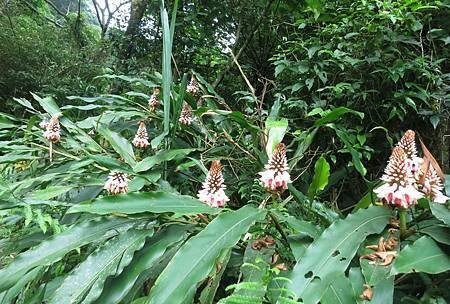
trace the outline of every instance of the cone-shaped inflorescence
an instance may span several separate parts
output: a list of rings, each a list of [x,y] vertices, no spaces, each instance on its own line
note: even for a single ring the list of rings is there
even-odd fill
[[[53,143],[56,143],[60,141],[60,132],[59,115],[53,115],[47,125],[45,126],[44,137],[48,140]]]
[[[129,180],[127,176],[127,174],[120,172],[116,171],[112,171],[109,175],[107,182],[105,184],[104,189],[106,189],[109,193],[114,194],[127,193],[128,191],[128,184]]]
[[[443,188],[443,184],[441,179],[434,168],[430,163],[428,170],[425,176],[422,190],[429,199],[434,202],[444,204],[449,198],[442,193]]]
[[[141,121],[139,125],[139,127],[132,142],[135,147],[140,148],[144,148],[148,146],[149,144],[148,139],[148,135],[145,124]]]
[[[283,143],[279,143],[276,147],[269,161],[265,166],[265,170],[259,173],[261,176],[260,180],[266,189],[270,191],[275,191],[280,192],[287,189],[287,184],[291,182],[290,178],[289,169],[287,163],[286,152],[286,148]]]
[[[415,132],[411,130],[407,130],[399,142],[397,146],[403,148],[406,158],[406,162],[409,170],[411,171],[415,178],[417,178],[416,173],[418,173],[420,166],[423,162],[422,158],[418,157],[416,145],[415,140]]]
[[[386,183],[374,190],[378,197],[383,200],[386,204],[407,208],[417,203],[417,200],[424,196],[415,188],[415,181],[407,162],[407,156],[403,148],[398,146],[393,149],[387,166],[381,179]]]
[[[192,76],[190,81],[186,89],[187,92],[193,94],[191,95],[196,95],[199,91],[199,86],[197,81],[194,76]]]
[[[216,160],[212,162],[210,169],[206,178],[202,186],[202,190],[200,190],[198,194],[199,200],[208,205],[212,207],[223,207],[229,200],[224,191],[227,188],[224,184],[224,179],[222,173],[222,167],[220,161]]]
[[[186,103],[184,103],[183,106],[179,119],[179,123],[185,125],[191,125],[191,124],[193,120],[192,112],[192,108]]]
[[[160,103],[157,95],[159,94],[159,88],[155,88],[148,102],[149,107],[150,111],[154,112],[159,105],[159,103]]]

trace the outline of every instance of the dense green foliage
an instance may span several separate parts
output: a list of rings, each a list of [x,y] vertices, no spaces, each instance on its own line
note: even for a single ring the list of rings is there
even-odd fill
[[[110,24],[96,14],[96,1],[0,0],[0,187],[0,303],[230,303],[449,303],[450,259],[450,207],[424,197],[410,209],[386,207],[374,192],[391,151],[406,130],[413,129],[430,149],[446,175],[443,192],[450,194],[449,132],[450,86],[449,54],[450,34],[450,5],[439,1],[270,1],[134,1],[118,10],[104,8]],[[221,160],[228,201],[225,208],[213,208],[196,198],[214,160]],[[260,173],[282,143],[286,144],[290,181],[285,191],[265,189]],[[39,122],[59,116],[61,140],[50,143]],[[113,171],[128,175],[127,193],[113,194],[107,183]],[[146,124],[150,145],[142,149],[133,140],[141,122]],[[192,109],[192,124],[182,123],[187,105]],[[191,76],[199,82],[199,92],[191,91]],[[148,105],[153,95],[161,102],[154,110]],[[431,158],[423,146],[420,155]]]

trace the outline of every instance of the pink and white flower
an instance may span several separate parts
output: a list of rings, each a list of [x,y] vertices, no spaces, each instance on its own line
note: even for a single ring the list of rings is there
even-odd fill
[[[148,139],[148,135],[145,124],[141,121],[139,125],[139,127],[134,138],[132,142],[135,147],[140,148],[144,148],[148,146],[149,144]]]
[[[112,171],[109,175],[107,182],[105,184],[104,189],[106,189],[109,193],[114,194],[127,193],[128,191],[128,184],[129,180],[127,174],[120,172],[116,171]]]
[[[415,184],[415,179],[413,178],[411,170],[406,161],[406,155],[402,147],[398,146],[394,148],[389,160],[388,164],[381,179],[386,183],[374,190],[378,197],[386,203],[390,205],[398,206],[403,208],[407,208],[416,204],[418,199],[422,198],[423,194],[416,189]]]
[[[261,176],[260,180],[266,189],[270,191],[282,191],[288,188],[287,184],[291,182],[290,178],[289,169],[287,163],[286,152],[286,148],[284,144],[280,142],[276,147],[269,161],[265,166],[265,170],[259,173]]]
[[[186,103],[184,103],[183,106],[179,119],[179,123],[185,125],[191,125],[193,120],[192,112],[192,108]]]
[[[193,94],[191,95],[196,95],[199,91],[199,87],[198,83],[195,78],[196,77],[192,76],[190,81],[186,89],[187,92]]]
[[[50,122],[46,119],[44,119],[39,123],[39,127],[42,129],[46,129],[49,123]]]
[[[442,193],[443,188],[443,184],[441,179],[434,168],[430,163],[429,165],[428,170],[425,176],[422,190],[423,190],[425,194],[430,200],[440,204],[444,204],[450,198]]]
[[[224,191],[227,188],[224,184],[224,179],[222,173],[222,167],[219,160],[213,161],[207,176],[202,186],[202,190],[198,191],[198,196],[199,200],[208,205],[215,208],[219,207],[223,207],[229,200],[227,196]]]
[[[407,130],[397,145],[403,149],[406,157],[405,160],[408,168],[411,172],[414,178],[418,179],[418,174],[420,167],[423,162],[422,158],[418,157],[416,145],[415,140],[415,132],[412,130]]]
[[[157,95],[159,94],[159,89],[157,88],[155,88],[150,98],[148,103],[150,110],[150,111],[154,112],[159,105],[159,100]]]
[[[60,115],[56,114],[58,115],[53,115],[48,123],[45,127],[46,130],[44,131],[43,136],[48,140],[53,143],[59,142],[60,140],[60,130],[61,130],[59,122],[59,117]]]

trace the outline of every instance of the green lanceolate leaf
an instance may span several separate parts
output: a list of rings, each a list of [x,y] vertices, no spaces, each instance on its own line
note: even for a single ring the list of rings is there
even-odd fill
[[[211,274],[209,275],[208,282],[206,286],[202,291],[199,298],[199,304],[210,304],[214,303],[215,296],[223,275],[227,267],[231,254],[231,249],[223,251],[216,263],[217,266],[216,269],[213,269]]]
[[[348,304],[357,303],[356,299],[356,295],[355,295],[351,284],[348,278],[342,273],[340,273],[335,276],[333,276],[320,301],[321,304]]]
[[[439,247],[430,237],[423,236],[412,244],[407,246],[399,253],[394,262],[391,273],[393,275],[400,273],[419,272],[424,272],[434,274],[446,271],[450,269],[450,257],[443,251]]]
[[[221,214],[217,217],[203,230],[184,244],[158,278],[153,288],[150,293],[148,302],[152,304],[178,304],[191,299],[195,290],[197,283],[205,279],[212,269],[217,258],[224,249],[230,248],[237,243],[241,235],[245,233],[255,221],[262,220],[267,212],[249,205],[247,205],[236,211]]]
[[[430,208],[432,212],[435,217],[443,222],[448,226],[450,227],[450,211],[446,205],[442,204],[434,203],[430,202]]]
[[[39,200],[48,200],[50,199],[58,196],[65,193],[73,188],[73,186],[50,186],[44,189],[40,189],[35,191],[31,193],[30,199]]]
[[[371,301],[365,301],[365,303],[376,304],[392,304],[393,302],[394,286],[394,276],[390,276],[380,282],[372,288],[373,293],[373,297]]]
[[[373,206],[367,209],[361,210],[354,214],[349,215],[345,220],[339,220],[334,223],[322,233],[320,237],[307,248],[305,254],[295,266],[290,276],[291,282],[285,287],[292,291],[306,303],[316,303],[320,300],[320,296],[325,287],[327,277],[333,273],[345,271],[356,252],[361,242],[370,234],[381,232],[387,224],[392,212],[384,207]]]
[[[67,211],[73,213],[85,212],[97,214],[105,214],[116,213],[133,214],[146,212],[157,213],[165,213],[169,212],[186,215],[203,213],[210,214],[220,213],[220,209],[212,208],[196,199],[190,196],[173,194],[164,192],[141,192],[139,193],[133,193],[103,197],[95,200],[89,203],[75,205]]]
[[[123,158],[125,162],[131,166],[133,166],[136,164],[134,152],[131,143],[119,134],[110,130],[105,127],[99,127],[98,131],[110,144],[115,151]]]
[[[121,227],[133,222],[129,219],[109,218],[93,220],[81,223],[68,229],[61,233],[49,238],[36,247],[25,252],[16,257],[6,268],[0,270],[0,291],[3,291],[15,284],[20,279],[29,271],[37,266],[50,265],[59,260],[67,253],[77,248],[94,241],[98,241],[107,236],[107,232]]]
[[[364,118],[364,113],[360,112],[344,107],[337,107],[339,108],[334,109],[327,114],[323,117],[315,121],[314,126],[319,126],[332,122],[336,120],[346,113],[350,113],[355,115],[362,119]]]
[[[43,269],[43,267],[37,267],[32,270],[26,274],[12,287],[2,293],[0,293],[0,304],[6,304],[13,303],[14,298],[24,290],[26,285],[31,281],[35,279]]]
[[[129,230],[124,233],[107,242],[92,254],[83,262],[76,267],[57,290],[49,302],[50,304],[67,303],[91,303],[101,294],[105,280],[109,276],[120,274],[124,267],[129,264],[135,251],[141,248],[144,244],[145,238],[153,234],[153,230]]]
[[[187,237],[187,226],[171,225],[166,229],[155,235],[147,241],[145,245],[134,257],[130,264],[124,269],[120,275],[115,278],[110,278],[106,283],[101,295],[97,300],[96,303],[100,304],[104,303],[113,304],[121,302],[137,281],[140,274],[153,266],[157,261],[167,250],[167,248],[175,243],[179,242]]]
[[[309,187],[308,192],[308,196],[311,201],[317,193],[325,188],[325,187],[328,183],[328,179],[330,175],[330,166],[326,160],[322,155],[316,162],[315,165],[315,171],[313,179]]]
[[[319,237],[322,232],[322,231],[321,227],[319,227],[310,222],[298,219],[292,216],[285,216],[281,218],[286,221],[289,226],[297,233],[299,233],[306,234],[315,239]]]
[[[265,127],[265,131],[268,137],[266,147],[266,152],[269,157],[271,156],[277,144],[279,144],[283,139],[288,127],[288,121],[285,119],[279,120],[275,120],[268,118],[266,121]]]
[[[166,150],[158,152],[156,155],[148,157],[144,159],[138,163],[136,165],[133,169],[136,173],[146,171],[150,169],[154,166],[163,162],[175,159],[181,159],[196,149],[173,149],[171,150]]]
[[[164,117],[163,125],[164,125],[164,134],[168,134],[170,126],[170,92],[172,84],[171,56],[172,52],[172,41],[171,30],[169,25],[168,14],[162,3],[161,8],[161,15],[163,38],[163,43],[162,66],[162,85],[163,95]],[[173,24],[173,29],[175,26]]]

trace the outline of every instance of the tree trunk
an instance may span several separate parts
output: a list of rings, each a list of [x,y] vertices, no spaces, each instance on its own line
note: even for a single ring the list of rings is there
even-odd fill
[[[133,41],[135,37],[138,33],[140,24],[142,20],[148,4],[149,0],[132,0],[130,8],[130,16],[125,34],[122,50],[121,58],[126,60],[130,58],[134,52],[134,48]]]

